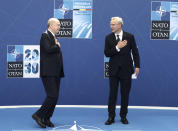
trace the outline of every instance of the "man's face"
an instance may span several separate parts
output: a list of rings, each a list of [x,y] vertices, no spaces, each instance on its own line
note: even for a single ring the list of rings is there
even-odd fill
[[[52,30],[55,35],[59,32],[60,28],[60,22],[58,21],[54,21],[51,25]]]
[[[122,26],[122,24],[120,22],[119,24],[117,20],[111,20],[110,25],[112,32],[115,33],[121,30]]]

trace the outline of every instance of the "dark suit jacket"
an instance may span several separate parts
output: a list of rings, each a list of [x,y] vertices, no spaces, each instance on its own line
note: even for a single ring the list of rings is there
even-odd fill
[[[123,36],[122,40],[127,40],[127,45],[119,50],[121,51],[119,53],[116,49],[116,47],[117,43],[114,32],[106,36],[105,41],[105,48],[104,52],[106,57],[110,57],[109,66],[109,76],[119,76],[125,78],[131,77],[131,76],[134,72],[133,65],[133,61],[134,59],[134,66],[140,68],[140,61],[139,54],[136,43],[135,42],[134,36],[132,34],[125,32],[123,32]],[[133,56],[133,60],[132,61],[131,52]]]
[[[42,34],[40,42],[40,75],[43,76],[55,76],[64,77],[63,67],[63,63],[62,54],[61,50],[59,46],[55,44],[55,40],[54,37],[51,32],[47,31],[43,33]]]

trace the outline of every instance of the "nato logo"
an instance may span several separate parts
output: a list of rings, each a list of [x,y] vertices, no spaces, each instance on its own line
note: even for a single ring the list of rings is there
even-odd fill
[[[8,46],[7,47],[7,69],[8,71],[7,74],[8,72],[7,76],[10,77],[23,77],[23,46],[19,45],[10,45]]]
[[[151,39],[169,39],[170,35],[170,2],[152,2],[152,8],[151,17],[152,23],[151,21],[152,26],[151,31]]]
[[[58,32],[57,37],[61,37],[76,38],[92,38],[92,0],[55,0],[54,11],[54,17],[58,19],[59,19],[61,26],[59,33]]]
[[[73,24],[73,0],[55,0],[55,4],[54,15],[55,18],[59,19],[61,26],[61,28],[58,34],[57,33],[57,37],[70,37],[68,38],[72,37],[73,33],[73,28],[72,30]]]
[[[39,77],[40,53],[39,45],[19,45],[8,45],[7,48],[7,74],[8,78],[37,78]]]
[[[75,120],[73,125],[67,125],[59,126],[55,128],[53,128],[53,131],[56,131],[54,130],[59,131],[105,131],[97,127],[85,125],[81,125],[77,124],[77,123]]]
[[[109,57],[106,57],[104,54],[104,78],[109,78]]]

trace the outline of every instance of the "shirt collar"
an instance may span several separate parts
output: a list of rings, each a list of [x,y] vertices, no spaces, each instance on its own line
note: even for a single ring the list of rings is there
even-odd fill
[[[120,30],[122,31],[118,34],[116,34],[115,32],[115,37],[117,40],[117,35],[119,35],[120,40],[122,41],[123,34],[123,30]]]
[[[118,34],[114,33],[116,34],[115,35],[117,38],[117,35],[119,35],[119,37],[122,37],[123,35],[123,30],[120,30],[122,31]]]

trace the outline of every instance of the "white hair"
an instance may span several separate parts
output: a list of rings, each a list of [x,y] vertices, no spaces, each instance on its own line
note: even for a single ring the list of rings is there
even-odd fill
[[[60,21],[56,18],[49,18],[48,23],[48,27],[52,24],[57,21]]]
[[[123,21],[121,17],[113,17],[112,16],[111,21],[113,20],[117,20],[118,23],[120,24],[120,22],[123,26]]]

